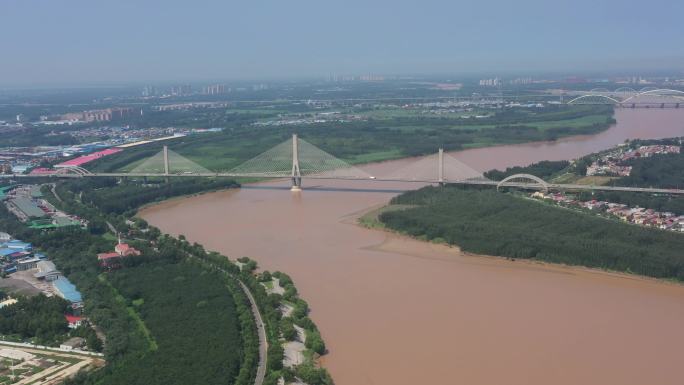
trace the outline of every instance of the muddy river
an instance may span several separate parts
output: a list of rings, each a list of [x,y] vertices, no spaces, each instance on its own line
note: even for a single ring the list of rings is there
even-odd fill
[[[385,203],[399,191],[416,185],[370,181],[305,181],[305,191],[296,195],[287,190],[287,182],[272,182],[244,188],[170,201],[145,209],[140,215],[167,233],[179,234],[232,257],[249,256],[257,260],[262,268],[288,272],[313,310],[311,316],[321,330],[330,351],[323,361],[338,385],[497,384],[543,385],[554,384],[681,384],[682,359],[684,355],[684,286],[579,268],[575,268],[465,254],[455,248],[433,245],[357,226],[354,220],[360,213]],[[617,110],[617,125],[598,135],[569,138],[551,143],[540,143],[469,150],[452,154],[479,171],[546,160],[570,159],[615,145],[629,138],[657,138],[684,135],[684,110]],[[401,160],[366,166],[371,175],[379,175],[406,165],[413,160]]]

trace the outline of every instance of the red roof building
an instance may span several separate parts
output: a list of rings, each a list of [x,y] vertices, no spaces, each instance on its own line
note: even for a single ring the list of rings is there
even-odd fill
[[[65,317],[68,323],[69,328],[75,329],[81,325],[84,319],[83,317],[66,314],[65,313]]]
[[[98,261],[100,266],[108,269],[115,268],[119,266],[121,256],[115,252],[111,252],[107,253],[101,253],[97,255]]]
[[[125,243],[118,243],[115,248],[115,252],[119,255],[124,257],[129,256],[137,256],[141,254],[138,250],[132,247]]]
[[[107,269],[114,269],[120,267],[121,259],[127,257],[134,256],[138,256],[142,253],[138,250],[125,243],[122,243],[120,239],[118,243],[115,247],[115,252],[101,253],[97,255],[100,266]]]

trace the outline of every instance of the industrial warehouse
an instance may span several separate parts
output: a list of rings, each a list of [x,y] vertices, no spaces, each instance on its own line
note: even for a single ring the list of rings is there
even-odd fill
[[[55,295],[65,299],[71,304],[72,309],[79,310],[82,306],[82,295],[71,282],[58,271],[54,263],[48,259],[46,255],[34,251],[31,244],[17,240],[13,240],[7,233],[0,233],[0,239],[6,239],[0,243],[0,259],[2,274],[7,277],[0,280],[0,288],[7,292],[19,291],[24,295],[29,294],[33,295],[41,293],[49,297]],[[26,290],[29,286],[34,290]]]
[[[1,188],[0,197],[0,201],[4,201],[7,208],[12,213],[22,222],[26,223],[29,228],[43,230],[74,226],[85,226],[87,223],[79,217],[73,215],[69,215],[57,209],[48,201],[44,198],[40,185],[12,185]]]

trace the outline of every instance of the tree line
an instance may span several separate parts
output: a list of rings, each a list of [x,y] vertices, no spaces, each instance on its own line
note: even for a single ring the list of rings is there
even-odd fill
[[[393,199],[392,204],[416,205],[416,207],[398,211],[389,211],[380,215],[380,220],[388,227],[423,239],[444,242],[456,245],[469,252],[514,258],[536,259],[544,261],[630,272],[660,278],[684,280],[684,255],[680,252],[684,247],[684,238],[680,234],[645,228],[571,211],[518,197],[493,191],[476,191],[450,186],[445,188],[427,187],[416,191],[405,193]]]

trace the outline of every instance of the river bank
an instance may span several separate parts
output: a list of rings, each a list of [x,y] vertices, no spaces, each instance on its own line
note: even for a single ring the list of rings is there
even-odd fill
[[[331,352],[323,361],[338,385],[442,383],[497,384],[678,384],[681,350],[684,339],[679,327],[684,320],[684,287],[610,273],[516,262],[459,253],[457,249],[408,239],[389,238],[386,232],[361,228],[350,220],[368,208],[385,204],[400,190],[417,188],[415,184],[377,182],[324,181],[296,195],[278,188],[287,188],[287,182],[270,182],[238,190],[217,192],[188,199],[162,203],[139,212],[142,217],[165,232],[185,235],[188,239],[228,255],[254,257],[264,269],[286,271],[297,282],[299,291],[312,307],[311,317],[317,324]],[[636,116],[636,122],[618,110],[616,133],[599,138],[575,138],[552,143],[506,146],[458,152],[452,155],[480,170],[533,163],[553,154],[552,159],[577,157],[637,136],[633,128],[652,117]],[[655,129],[644,132],[660,137],[681,135],[684,111],[677,112]],[[408,164],[410,159],[366,166],[372,175]]]

